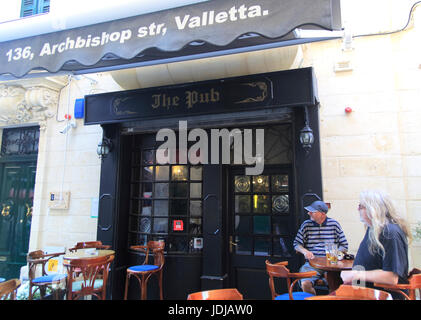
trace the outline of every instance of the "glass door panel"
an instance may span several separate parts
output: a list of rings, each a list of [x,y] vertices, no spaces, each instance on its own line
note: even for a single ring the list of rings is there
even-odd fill
[[[147,136],[144,140],[142,135],[133,140],[131,171],[132,175],[130,193],[131,197],[130,208],[129,245],[144,245],[147,241],[163,239],[166,243],[166,251],[173,253],[201,253],[202,243],[202,182],[203,170],[201,166],[191,165],[159,165],[156,160],[156,150],[142,141],[150,141],[155,137]]]

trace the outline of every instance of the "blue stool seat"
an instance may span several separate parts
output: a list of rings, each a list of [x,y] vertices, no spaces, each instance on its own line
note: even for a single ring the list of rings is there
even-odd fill
[[[49,283],[61,281],[61,280],[66,278],[68,276],[65,274],[53,274],[51,275],[38,277],[33,279],[32,281],[34,284],[41,283]]]
[[[306,292],[293,292],[292,295],[294,300],[303,300],[306,298],[311,297],[314,295]],[[275,300],[290,300],[289,295],[288,293],[284,293],[286,294],[282,294],[276,297]]]
[[[138,265],[127,268],[129,271],[138,272],[147,271],[151,271],[159,268],[159,266],[153,265]]]
[[[0,283],[5,281],[7,279],[3,278],[0,278]]]

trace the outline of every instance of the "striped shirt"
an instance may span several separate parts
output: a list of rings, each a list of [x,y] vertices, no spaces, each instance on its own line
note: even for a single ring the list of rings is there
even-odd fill
[[[304,221],[298,231],[293,244],[296,251],[298,244],[310,251],[316,256],[325,256],[325,243],[336,243],[340,251],[348,251],[348,243],[344,233],[339,223],[334,219],[327,217],[325,221],[321,225],[309,219]]]

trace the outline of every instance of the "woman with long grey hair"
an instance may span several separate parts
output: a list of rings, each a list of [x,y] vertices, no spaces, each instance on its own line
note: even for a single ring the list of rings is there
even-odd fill
[[[369,190],[360,192],[360,202],[358,208],[360,217],[360,221],[364,223],[367,229],[363,240],[360,245],[354,261],[354,266],[352,271],[342,271],[341,276],[345,284],[359,284],[371,287],[375,283],[393,284],[402,283],[407,283],[408,267],[408,242],[412,240],[410,228],[406,221],[397,212],[390,196],[381,191],[373,190]]]

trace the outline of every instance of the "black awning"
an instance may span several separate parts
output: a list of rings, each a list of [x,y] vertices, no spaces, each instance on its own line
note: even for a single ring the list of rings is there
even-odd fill
[[[32,70],[45,70],[52,73],[64,70],[69,71],[81,71],[94,67],[125,65],[139,62],[169,59],[180,56],[186,57],[207,52],[216,52],[234,48],[245,48],[294,39],[292,32],[295,28],[310,29],[339,30],[341,26],[339,0],[210,0],[210,1],[102,23],[0,43],[0,74],[10,74],[16,77],[22,77]]]

